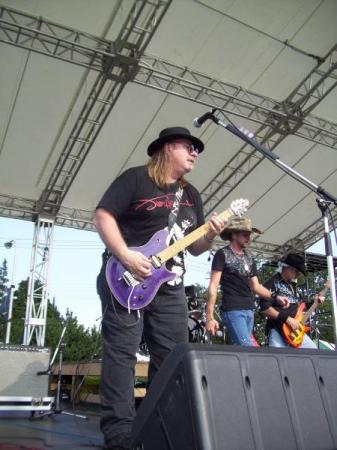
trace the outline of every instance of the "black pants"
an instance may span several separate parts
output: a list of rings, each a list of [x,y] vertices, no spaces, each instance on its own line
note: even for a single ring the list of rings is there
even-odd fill
[[[183,286],[173,288],[163,287],[159,290],[156,297],[145,309],[138,312],[134,311],[130,313],[113,298],[106,282],[103,269],[97,280],[97,289],[102,302],[103,318],[102,327],[103,349],[103,357],[101,377],[101,403],[103,412],[101,427],[106,442],[117,444],[123,443],[130,437],[132,425],[135,416],[134,395],[134,372],[136,361],[136,355],[143,333],[150,355],[148,382],[150,383],[165,358],[178,342],[187,342],[188,338],[187,317],[187,303]]]

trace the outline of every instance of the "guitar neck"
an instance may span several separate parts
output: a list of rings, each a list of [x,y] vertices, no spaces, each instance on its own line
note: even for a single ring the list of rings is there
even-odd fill
[[[302,324],[305,324],[308,320],[313,312],[314,312],[318,305],[318,302],[314,301],[314,302],[308,310],[303,313],[301,321]]]
[[[180,240],[177,241],[156,255],[160,259],[161,263],[164,263],[176,255],[181,251],[182,251],[197,240],[208,232],[209,228],[209,224],[204,224],[193,231]],[[228,220],[231,216],[233,214],[230,208],[218,215],[224,220]]]

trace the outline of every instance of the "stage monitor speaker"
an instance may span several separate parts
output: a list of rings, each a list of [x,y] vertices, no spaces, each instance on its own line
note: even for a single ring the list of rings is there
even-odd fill
[[[47,371],[50,358],[50,348],[18,345],[1,345],[0,347],[0,396],[13,397],[27,396],[37,398],[48,396],[49,382],[49,375],[38,375],[37,373],[41,371]]]
[[[138,409],[133,431],[132,450],[256,450],[290,450],[294,449],[311,450],[337,450],[337,357],[335,352],[319,350],[277,349],[267,348],[247,348],[228,346],[181,344],[169,355],[154,379],[145,398]]]

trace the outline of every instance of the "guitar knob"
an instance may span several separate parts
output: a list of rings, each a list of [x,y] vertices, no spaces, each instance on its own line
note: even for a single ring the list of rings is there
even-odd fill
[[[146,284],[142,284],[142,289],[146,290],[145,289],[147,288]]]

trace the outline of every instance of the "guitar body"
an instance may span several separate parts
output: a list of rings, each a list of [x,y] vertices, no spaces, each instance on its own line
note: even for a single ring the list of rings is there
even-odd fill
[[[133,310],[137,310],[146,307],[153,299],[161,285],[165,282],[173,280],[176,276],[175,272],[168,271],[164,263],[158,268],[152,267],[152,275],[141,282],[135,280],[127,270],[115,257],[111,256],[107,262],[106,271],[106,278],[110,289],[117,301],[125,308]],[[155,233],[145,246],[129,248],[132,250],[138,251],[149,258],[163,250],[167,247],[168,235],[168,231],[164,229]]]
[[[161,285],[176,278],[176,273],[170,271],[166,268],[165,263],[189,246],[198,239],[205,235],[209,229],[209,224],[204,224],[181,239],[168,246],[169,240],[169,233],[167,229],[160,230],[154,234],[147,244],[139,247],[134,247],[130,249],[141,253],[148,258],[152,265],[151,271],[151,275],[141,282],[135,279],[131,272],[127,269],[113,256],[110,257],[106,266],[106,279],[110,289],[115,298],[121,305],[129,310],[138,310],[145,307],[152,301]],[[245,212],[249,204],[248,200],[243,199],[239,199],[231,202],[231,207],[218,216],[226,220],[234,214],[240,216]]]
[[[295,315],[294,319],[299,323],[301,328],[295,331],[293,331],[285,322],[282,327],[283,336],[287,343],[293,347],[298,349],[302,343],[306,332],[310,331],[310,327],[306,326],[302,323],[303,319],[303,313],[306,307],[305,303],[303,301],[299,306]]]

